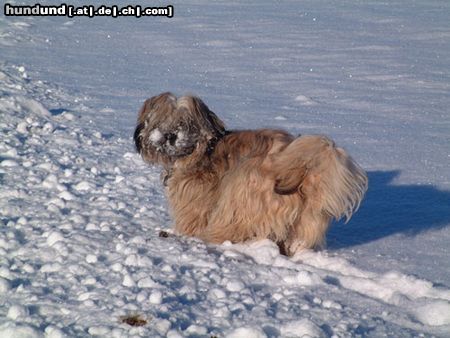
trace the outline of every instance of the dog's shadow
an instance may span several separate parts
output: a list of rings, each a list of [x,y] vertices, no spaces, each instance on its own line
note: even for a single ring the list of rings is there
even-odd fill
[[[392,235],[401,233],[408,236],[412,236],[425,231],[442,228],[450,224],[450,191],[440,190],[432,186],[422,185],[392,185],[393,179],[399,175],[401,171],[375,171],[368,173],[369,179],[369,188],[360,208],[347,225],[340,222],[333,224],[328,236],[328,249],[336,249],[349,247],[374,241]]]

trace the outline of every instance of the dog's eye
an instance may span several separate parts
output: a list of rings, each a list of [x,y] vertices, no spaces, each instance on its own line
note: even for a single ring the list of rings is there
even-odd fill
[[[177,136],[176,134],[169,133],[164,135],[166,140],[168,141],[171,146],[174,146],[176,142]]]

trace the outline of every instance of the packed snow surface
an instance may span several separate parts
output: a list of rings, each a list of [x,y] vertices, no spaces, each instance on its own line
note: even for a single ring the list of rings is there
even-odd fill
[[[182,1],[174,4],[174,18],[97,18],[0,17],[0,337],[247,337],[450,337],[450,66],[450,3],[446,1],[353,1],[333,2],[311,0],[278,2]],[[179,94],[195,92],[232,128],[280,127],[296,134],[326,133],[344,148],[367,170],[370,182],[366,198],[349,224],[335,223],[328,235],[328,249],[320,252],[301,252],[290,258],[280,255],[277,245],[268,240],[238,244],[212,245],[170,233],[171,219],[160,178],[160,169],[144,164],[134,149],[132,137],[138,110],[147,97],[169,90]],[[157,130],[149,136],[157,143],[164,135]],[[160,236],[160,230],[169,231],[169,236]]]

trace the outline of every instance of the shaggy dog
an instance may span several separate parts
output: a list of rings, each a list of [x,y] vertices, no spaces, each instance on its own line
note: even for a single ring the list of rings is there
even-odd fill
[[[222,121],[197,97],[185,96],[178,98],[170,93],[164,93],[146,100],[139,113],[134,139],[137,150],[146,162],[162,165],[166,170],[163,179],[175,222],[175,229],[178,233],[197,237],[209,243],[221,243],[227,240],[234,242],[267,238],[277,243],[282,253],[290,255],[303,248],[321,248],[325,243],[325,235],[331,220],[345,216],[348,220],[359,205],[367,188],[367,176],[361,168],[343,149],[336,147],[333,141],[324,136],[303,136],[296,138],[284,131],[268,129],[235,131],[227,131]]]

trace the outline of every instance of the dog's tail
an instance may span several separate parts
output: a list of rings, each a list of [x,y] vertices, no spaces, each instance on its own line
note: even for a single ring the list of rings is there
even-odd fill
[[[321,213],[323,217],[339,219],[345,215],[347,221],[358,208],[367,188],[368,180],[365,172],[343,149],[336,147],[333,141],[323,136],[303,136],[296,139],[291,143],[280,153],[272,157],[272,168],[275,175],[275,192],[279,194],[290,194],[298,192],[304,197],[307,206]]]

